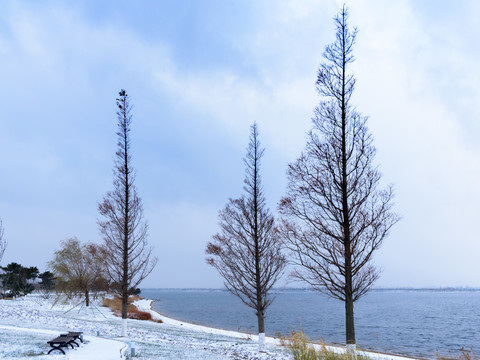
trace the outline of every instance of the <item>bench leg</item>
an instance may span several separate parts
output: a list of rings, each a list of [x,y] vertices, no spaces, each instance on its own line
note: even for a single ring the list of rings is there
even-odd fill
[[[74,344],[78,347],[79,347],[79,344],[74,340],[73,340],[69,343]]]
[[[65,356],[66,354],[61,347],[58,347],[52,346],[52,348],[48,353],[49,355],[52,351],[57,350],[61,351]]]

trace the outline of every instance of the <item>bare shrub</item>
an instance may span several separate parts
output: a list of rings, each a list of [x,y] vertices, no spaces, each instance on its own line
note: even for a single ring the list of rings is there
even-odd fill
[[[130,319],[143,320],[154,321],[158,323],[162,323],[162,320],[153,320],[151,313],[144,311],[138,309],[134,304],[132,303],[142,298],[137,295],[133,295],[128,298],[127,314],[127,318]],[[104,298],[101,304],[105,307],[109,307],[112,311],[115,316],[120,317],[122,316],[122,299],[116,295],[114,298]]]

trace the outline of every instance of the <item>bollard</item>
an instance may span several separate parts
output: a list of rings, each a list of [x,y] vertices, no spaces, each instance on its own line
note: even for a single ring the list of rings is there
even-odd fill
[[[132,340],[129,344],[131,352],[131,354],[130,354],[132,357],[135,356],[135,345],[133,341]]]

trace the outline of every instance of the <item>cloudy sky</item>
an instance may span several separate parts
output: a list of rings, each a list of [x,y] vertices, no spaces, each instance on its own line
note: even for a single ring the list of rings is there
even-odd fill
[[[133,157],[139,191],[150,226],[150,241],[160,262],[143,285],[147,287],[222,287],[222,279],[205,262],[204,248],[217,229],[217,214],[229,197],[238,197],[242,191],[244,170],[243,163],[251,123],[257,120],[262,144],[266,149],[262,169],[265,192],[271,209],[276,212],[276,204],[285,192],[287,163],[294,161],[302,149],[318,97],[315,91],[315,74],[325,46],[334,40],[333,18],[344,2],[331,0],[305,1],[91,1],[68,2],[60,1],[1,1],[0,8],[0,214],[9,244],[1,265],[14,261],[43,270],[62,240],[76,235],[81,241],[101,242],[97,224],[97,204],[112,186],[112,171],[116,140],[115,96],[122,87],[130,94],[134,108],[132,129]],[[394,183],[396,191],[395,210],[403,216],[373,260],[384,270],[377,286],[480,286],[478,259],[480,252],[480,142],[480,48],[479,1],[357,0],[347,2],[351,13],[350,24],[359,28],[354,64],[357,86],[354,101],[359,111],[368,116],[378,152],[376,161],[383,175],[383,184]]]

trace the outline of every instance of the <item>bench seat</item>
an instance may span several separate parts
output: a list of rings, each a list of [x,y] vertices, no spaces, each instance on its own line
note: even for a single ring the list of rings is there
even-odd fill
[[[74,346],[74,344],[78,346],[80,345],[75,342],[75,338],[71,336],[59,336],[47,342],[52,348],[48,353],[49,355],[52,351],[57,350],[61,351],[64,355],[66,354],[62,348],[62,347],[66,347],[70,346],[73,350]]]

